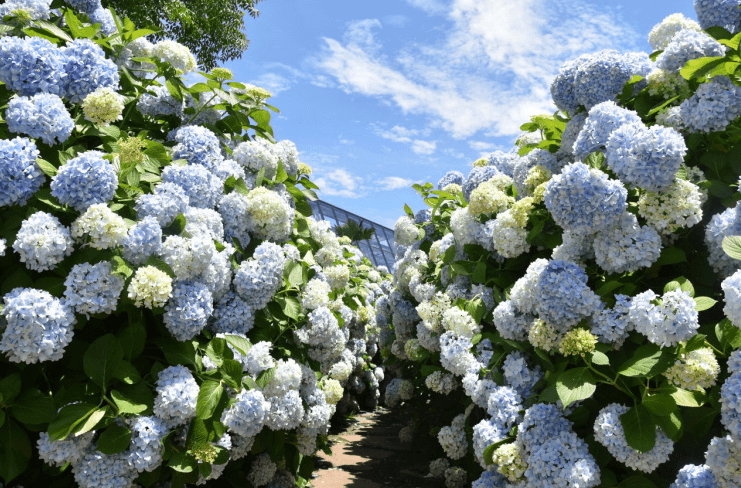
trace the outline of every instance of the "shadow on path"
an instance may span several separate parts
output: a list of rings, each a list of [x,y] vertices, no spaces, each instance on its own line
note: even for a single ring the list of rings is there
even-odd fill
[[[397,433],[406,425],[405,417],[397,411],[380,408],[373,412],[364,412],[355,416],[354,420],[334,427],[330,433],[332,457],[320,452],[316,459],[316,477],[312,481],[313,488],[440,488],[444,487],[444,481],[425,477],[429,471],[429,458],[419,446],[401,444]]]

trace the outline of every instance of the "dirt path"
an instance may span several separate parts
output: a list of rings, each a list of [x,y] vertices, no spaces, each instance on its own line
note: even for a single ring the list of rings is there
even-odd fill
[[[311,486],[315,488],[380,488],[384,487],[405,488],[436,488],[444,486],[441,480],[426,478],[430,460],[420,449],[416,449],[411,445],[402,445],[397,434],[405,424],[403,417],[391,410],[380,408],[373,412],[364,412],[356,415],[354,419],[339,426],[333,426],[330,436],[332,456],[320,452],[317,456],[316,464],[317,470]]]

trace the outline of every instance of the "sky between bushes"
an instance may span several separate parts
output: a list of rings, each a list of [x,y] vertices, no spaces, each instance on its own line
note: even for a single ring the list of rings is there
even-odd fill
[[[457,170],[467,174],[474,160],[495,150],[510,150],[522,124],[532,115],[556,112],[548,91],[551,81],[564,61],[603,49],[652,52],[646,37],[653,26],[674,12],[696,19],[692,0],[567,0],[558,2],[542,0],[266,0],[258,4],[261,14],[257,20],[245,19],[250,46],[241,59],[224,65],[234,72],[236,80],[256,84],[275,94],[269,102],[281,111],[271,119],[277,140],[291,139],[299,148],[301,160],[315,169],[311,179],[321,187],[319,198],[392,229],[406,202],[416,211],[425,203],[410,186],[416,182],[435,182],[448,171]]]

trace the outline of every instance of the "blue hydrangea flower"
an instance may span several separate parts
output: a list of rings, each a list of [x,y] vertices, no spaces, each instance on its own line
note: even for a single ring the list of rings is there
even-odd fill
[[[128,453],[124,451],[113,455],[107,455],[95,450],[85,454],[78,464],[73,465],[72,471],[80,488],[112,488],[126,486],[131,486],[138,473],[128,462]]]
[[[568,122],[564,130],[561,135],[561,144],[556,154],[557,157],[564,158],[572,155],[576,157],[574,150],[574,145],[578,137],[581,133],[587,119],[588,113],[584,112],[580,112],[572,117]],[[589,111],[596,110],[594,109],[602,104],[598,104]],[[606,104],[610,102],[602,102]]]
[[[450,184],[454,184],[463,185],[465,177],[461,172],[457,171],[449,171],[438,181],[437,186],[437,190],[442,190],[446,186]]]
[[[670,42],[656,60],[656,67],[666,71],[675,73],[680,71],[689,60],[705,57],[719,57],[724,55],[725,47],[717,41],[705,33],[696,31],[691,29],[684,29],[673,36]]]
[[[596,336],[599,342],[611,344],[618,348],[622,345],[627,338],[629,333],[634,327],[628,318],[630,303],[630,296],[618,294],[615,296],[616,302],[614,307],[604,309],[598,314],[592,316],[591,321],[591,327],[590,331]]]
[[[282,284],[283,280],[283,271],[286,260],[281,248],[275,244],[268,242],[264,242],[256,248],[253,257],[242,262],[234,277],[233,283],[236,291],[245,302],[255,311],[265,307]]]
[[[636,112],[621,107],[612,101],[607,101],[596,105],[589,110],[588,115],[572,146],[574,158],[584,159],[591,153],[598,150],[602,150],[606,147],[611,133],[618,128],[625,124],[632,123],[640,123],[641,119]]]
[[[728,377],[722,386],[720,394],[721,410],[721,422],[727,430],[736,443],[741,441],[741,373],[735,373]]]
[[[0,81],[6,84],[8,89],[22,96],[30,96],[43,92],[63,96],[65,75],[64,66],[66,58],[60,49],[48,40],[38,37],[32,37],[25,39],[12,36],[0,37]]]
[[[106,160],[102,157],[104,153],[97,151],[87,151],[70,160],[59,168],[59,172],[53,177],[51,185],[51,193],[62,203],[74,207],[77,211],[82,212],[92,205],[109,201],[113,196],[118,186],[118,179],[115,168]]]
[[[580,438],[572,431],[561,431],[553,437],[542,439],[540,443],[533,448],[527,460],[528,466],[525,472],[525,476],[530,486],[567,488],[576,486],[590,488],[600,485],[600,470],[585,441]]]
[[[502,337],[509,340],[522,341],[527,340],[530,325],[535,318],[533,315],[520,313],[511,300],[505,300],[498,304],[493,313],[493,319],[495,327]]]
[[[225,159],[218,162],[215,166],[213,170],[214,175],[218,177],[224,183],[231,175],[236,179],[243,178],[241,179],[246,180],[244,168],[232,159]],[[250,189],[249,185],[247,189]]]
[[[739,4],[738,0],[694,0],[694,6],[700,26],[704,30],[710,27],[715,26],[722,27],[732,33],[738,33],[741,26],[741,11],[739,11]]]
[[[162,420],[155,416],[139,416],[132,418],[130,426],[132,431],[130,448],[127,452],[128,458],[128,462],[135,467],[138,472],[148,471],[152,471],[158,467],[162,461],[163,446],[161,442],[164,436],[168,434],[169,430],[166,423]]]
[[[4,296],[4,307],[0,312],[0,316],[5,319],[6,325],[0,343],[0,352],[4,352],[9,361],[31,364],[46,361],[57,361],[63,357],[65,347],[71,342],[76,321],[73,310],[64,301],[54,297],[48,292],[31,288],[16,288]]]
[[[19,259],[31,270],[42,271],[53,269],[67,256],[73,252],[73,241],[69,229],[61,224],[58,218],[46,212],[36,212],[24,220],[13,244],[13,249],[20,255]]]
[[[156,218],[152,216],[147,216],[129,229],[127,237],[123,240],[123,257],[132,264],[139,265],[143,264],[149,257],[157,253],[161,246],[162,242],[162,230]]]
[[[166,87],[162,86],[148,87],[153,94],[148,92],[140,95],[137,105],[137,110],[144,115],[153,117],[160,116],[174,115],[179,118],[183,115],[184,105],[183,101],[178,100],[171,95]]]
[[[596,169],[591,169],[583,163],[576,162],[566,166],[560,174],[553,177],[546,185],[544,201],[547,208],[558,225],[564,229],[579,233],[589,234],[612,227],[618,223],[620,218],[627,207],[627,191],[620,181],[610,180],[606,174]]]
[[[138,197],[135,207],[138,219],[143,219],[149,216],[155,217],[161,227],[166,227],[180,214],[184,213],[187,209],[189,204],[189,197],[179,185],[172,183],[161,183],[155,189],[153,194],[143,194]]]
[[[659,258],[661,251],[661,238],[655,229],[649,226],[640,226],[637,219],[633,214],[626,212],[618,225],[611,230],[598,233],[594,240],[593,246],[597,265],[609,273],[622,273],[635,271],[641,268],[649,267]]]
[[[120,276],[112,274],[112,268],[110,262],[104,261],[96,264],[85,263],[74,265],[66,278],[64,284],[66,288],[64,294],[67,300],[67,305],[74,308],[77,313],[83,314],[87,317],[91,314],[110,314],[116,309],[120,295],[124,286],[124,281]]]
[[[741,327],[741,271],[736,271],[734,274],[727,278],[721,283],[721,287],[724,293],[724,299],[725,305],[723,310],[726,316],[734,326]]]
[[[219,203],[218,211],[222,217],[224,225],[224,235],[226,240],[230,242],[233,238],[237,239],[243,248],[249,245],[251,239],[249,231],[249,223],[247,219],[247,202],[246,197],[238,192],[235,191],[222,197]]]
[[[199,164],[205,167],[210,171],[214,171],[216,165],[224,159],[221,154],[220,145],[216,136],[213,132],[206,128],[198,126],[186,126],[178,128],[173,138],[177,143],[173,149],[173,160],[179,159],[183,159],[187,160],[189,164]]]
[[[223,186],[220,180],[207,169],[203,166],[196,164],[197,165],[179,166],[168,166],[162,172],[162,181],[165,183],[173,183],[181,187],[189,197],[190,206],[201,208],[215,208],[217,203],[223,192]]]
[[[566,61],[560,68],[558,73],[551,84],[550,90],[554,103],[560,110],[573,116],[579,108],[579,104],[575,90],[575,77],[580,66],[587,63],[591,58],[592,54],[584,54],[575,59]]]
[[[515,151],[507,152],[499,150],[488,155],[488,165],[496,167],[501,172],[508,176],[513,177],[515,166],[520,156]]]
[[[680,342],[688,340],[696,334],[699,327],[698,313],[695,309],[695,301],[686,291],[676,290],[665,293],[660,299],[653,291],[649,290],[635,296],[631,302],[629,314],[629,318],[634,325],[636,331],[646,336],[649,341],[662,347],[673,346]]]
[[[663,191],[671,185],[687,151],[684,139],[678,132],[671,128],[659,126],[646,127],[642,122],[623,124],[612,132],[608,141],[606,155],[608,165],[625,184],[637,186],[650,191]]]
[[[628,407],[616,403],[612,403],[603,408],[599,413],[594,424],[595,439],[606,448],[615,459],[633,469],[649,473],[653,472],[657,467],[668,459],[673,450],[674,444],[657,425],[656,430],[656,441],[654,447],[648,451],[642,453],[637,451],[628,445],[620,418],[620,416],[628,411]]]
[[[560,432],[570,432],[572,428],[572,423],[564,417],[559,408],[555,404],[537,403],[526,410],[522,421],[518,426],[516,441],[525,453],[529,453],[536,449],[541,443],[543,439],[556,437]]]
[[[722,247],[722,242],[725,236],[736,236],[741,235],[741,203],[735,206],[713,216],[706,227],[705,242],[709,251],[708,260],[716,272],[723,277],[728,277],[741,267],[741,261],[732,258],[726,254]]]
[[[484,471],[478,479],[473,481],[471,488],[504,488],[511,486],[505,477],[496,471],[492,470]]]
[[[729,373],[732,374],[736,373],[741,372],[741,349],[737,349],[730,354],[727,363],[727,368]]]
[[[715,76],[709,81],[700,85],[694,94],[680,105],[679,113],[683,126],[691,132],[711,132],[724,130],[734,120],[741,115],[741,87],[736,85],[727,76]]]
[[[49,19],[50,15],[50,8],[51,0],[6,0],[5,4],[0,5],[0,18],[8,15],[17,10],[23,10],[29,14],[32,19]]]
[[[507,435],[507,430],[503,426],[493,419],[484,419],[473,427],[473,436],[472,440],[473,444],[475,458],[483,468],[487,467],[483,454],[485,450],[488,446],[504,439]]]
[[[482,183],[501,173],[495,166],[485,166],[483,167],[474,167],[469,174],[465,182],[462,186],[464,196],[467,200],[470,198],[471,192],[475,189]]]
[[[66,0],[67,3],[75,9],[83,12],[87,14],[101,7],[101,0]]]
[[[101,24],[101,31],[104,35],[109,36],[117,32],[117,26],[110,10],[100,7],[102,8],[97,8],[91,12],[88,12],[89,17],[91,22]]]
[[[178,341],[189,340],[196,336],[206,325],[213,312],[213,301],[211,292],[205,284],[194,281],[174,281],[171,296],[165,308],[163,319],[166,327]]]
[[[217,333],[238,334],[245,334],[254,327],[254,311],[237,293],[230,291],[218,301],[213,312],[210,324],[210,329]]]
[[[685,466],[678,472],[676,480],[669,488],[719,488],[715,477],[707,465],[690,465]]]
[[[75,103],[79,103],[89,94],[102,87],[108,87],[116,91],[119,85],[119,76],[118,69],[115,63],[105,57],[105,54],[101,47],[89,39],[76,39],[63,50],[66,61],[64,65],[66,76],[63,80],[64,84],[64,97]]]
[[[583,319],[598,313],[604,307],[599,297],[587,285],[588,278],[586,272],[576,264],[560,260],[551,260],[541,273],[537,282],[535,291],[536,303],[535,308],[540,319],[553,326],[557,331],[564,333]]]
[[[487,411],[494,421],[501,425],[505,430],[511,428],[520,416],[519,411],[522,410],[522,400],[517,392],[513,388],[506,386],[496,386],[489,392],[487,402]]]
[[[192,374],[188,368],[182,365],[170,366],[159,372],[156,384],[156,396],[153,407],[153,414],[164,421],[169,428],[185,424],[196,416],[196,406],[199,388]]]
[[[270,403],[266,401],[261,391],[257,390],[248,390],[237,394],[235,403],[229,409],[225,409],[220,420],[229,431],[244,437],[250,438],[256,436],[260,431],[264,425],[270,408]]]
[[[537,364],[533,369],[529,368],[524,354],[520,351],[514,351],[507,356],[504,361],[502,366],[502,370],[505,380],[509,386],[515,389],[522,399],[526,399],[530,396],[533,387],[543,376],[540,368]]]
[[[593,54],[586,62],[579,65],[574,76],[574,89],[577,103],[584,106],[588,110],[599,103],[610,100],[615,100],[618,94],[622,92],[623,87],[633,76],[637,75],[645,77],[653,68],[653,63],[646,53],[620,53],[614,50],[604,50]],[[638,84],[635,89],[640,89],[642,85]]]
[[[39,152],[34,142],[26,137],[15,137],[17,138],[0,140],[0,207],[8,206],[16,204],[23,206],[28,200],[44,183],[46,178],[36,162]]]
[[[57,95],[46,93],[40,93],[30,97],[15,97],[10,100],[5,116],[9,131],[28,135],[33,138],[42,139],[47,145],[52,146],[57,142],[61,143],[67,140],[74,128],[74,123],[61,98]]]

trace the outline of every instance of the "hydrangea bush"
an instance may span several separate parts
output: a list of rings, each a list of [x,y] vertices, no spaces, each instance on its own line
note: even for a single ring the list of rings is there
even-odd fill
[[[558,113],[531,118],[510,153],[499,151],[475,162],[468,176],[452,170],[434,184],[414,185],[428,208],[415,213],[408,205],[396,225],[395,291],[375,304],[383,353],[391,380],[384,395],[385,404],[413,409],[412,436],[418,445],[437,445],[437,458],[430,466],[431,476],[443,479],[449,488],[614,487],[728,488],[741,486],[741,223],[741,128],[740,13],[738,0],[696,0],[698,22],[674,13],[653,29],[648,40],[657,52],[651,54],[602,51],[565,63],[550,88]]]
[[[337,410],[376,406],[384,374],[379,362],[375,304],[392,291],[391,276],[374,268],[351,243],[337,238],[327,222],[313,220],[308,202],[315,188],[293,142],[275,140],[270,124],[269,92],[234,81],[226,68],[190,75],[202,81],[186,85],[184,76],[197,68],[189,49],[171,41],[148,42],[149,29],[139,29],[93,0],[15,0],[0,7],[0,266],[0,479],[5,486],[153,487],[194,485],[229,486],[305,486],[311,477],[314,452],[326,446],[328,424]]]

